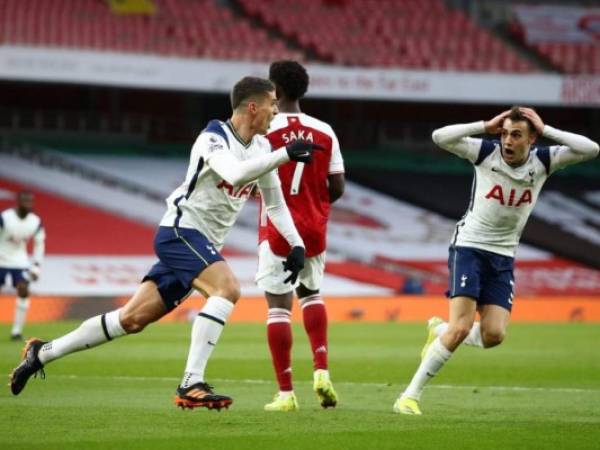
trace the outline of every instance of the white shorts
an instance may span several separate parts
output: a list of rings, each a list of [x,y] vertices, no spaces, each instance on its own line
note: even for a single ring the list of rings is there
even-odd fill
[[[301,283],[307,288],[315,291],[320,289],[324,274],[326,252],[305,259],[305,266],[299,274],[296,284],[284,283],[284,280],[289,276],[290,272],[283,270],[283,263],[286,259],[276,255],[271,251],[268,241],[263,241],[259,247],[259,257],[258,268],[255,280],[259,288],[266,292],[274,294],[284,294],[293,290]]]

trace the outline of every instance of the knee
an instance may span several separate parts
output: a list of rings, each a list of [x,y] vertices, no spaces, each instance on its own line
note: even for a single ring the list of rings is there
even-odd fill
[[[472,325],[465,323],[459,323],[450,325],[446,332],[451,341],[457,345],[463,342],[468,335],[470,331]]]
[[[216,290],[215,295],[225,298],[235,304],[239,299],[241,295],[241,290],[240,285],[237,279],[233,276],[228,276],[222,283],[220,287]]]
[[[128,334],[134,334],[140,332],[146,327],[147,323],[140,314],[122,312],[120,318],[120,324],[124,331]]]
[[[24,283],[22,284],[17,285],[17,295],[20,297],[27,297],[29,296],[28,285]]]
[[[492,329],[488,330],[482,329],[481,332],[482,341],[485,348],[493,347],[501,344],[504,339],[506,334],[504,330],[500,329]]]

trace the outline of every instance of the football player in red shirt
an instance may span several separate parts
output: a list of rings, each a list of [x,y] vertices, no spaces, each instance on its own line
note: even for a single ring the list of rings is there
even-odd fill
[[[309,338],[313,355],[314,369],[313,387],[323,407],[334,407],[337,403],[337,396],[330,379],[328,368],[327,315],[325,305],[320,293],[325,264],[327,224],[331,206],[344,192],[344,165],[337,137],[330,125],[301,112],[299,101],[307,91],[309,78],[305,68],[295,61],[276,61],[270,67],[270,79],[275,85],[279,111],[271,123],[267,137],[274,148],[299,140],[322,146],[324,151],[315,152],[312,164],[290,163],[280,166],[279,175],[285,199],[296,226],[306,246],[305,266],[296,279],[290,280],[284,271],[285,256],[289,253],[289,246],[267,218],[262,208],[259,227],[259,266],[256,278],[258,286],[264,290],[269,308],[267,323],[268,340],[279,389],[272,403],[265,405],[265,411],[293,411],[299,408],[293,389],[291,367],[291,349],[292,345],[291,316],[294,287],[302,309],[304,326]]]

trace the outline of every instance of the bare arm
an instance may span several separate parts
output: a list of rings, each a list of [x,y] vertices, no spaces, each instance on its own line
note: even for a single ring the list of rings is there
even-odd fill
[[[344,173],[334,173],[328,175],[328,184],[329,200],[331,204],[332,204],[342,196],[344,192],[345,188],[345,178]]]

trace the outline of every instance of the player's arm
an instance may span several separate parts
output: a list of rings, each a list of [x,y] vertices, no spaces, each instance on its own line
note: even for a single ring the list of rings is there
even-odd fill
[[[332,143],[332,148],[331,159],[329,164],[328,183],[329,202],[332,204],[343,195],[345,188],[344,162],[342,156],[338,139],[335,133],[331,129]]]
[[[30,273],[34,281],[39,278],[41,267],[45,253],[45,241],[46,235],[45,230],[41,224],[36,232],[33,237],[33,255],[30,269]]]
[[[328,182],[329,202],[332,204],[342,196],[344,192],[345,188],[345,178],[344,173],[335,173],[328,175]]]
[[[286,260],[283,264],[284,270],[292,272],[285,282],[295,283],[298,275],[304,266],[305,250],[304,243],[295,226],[291,215],[285,201],[279,179],[275,172],[271,172],[264,175],[258,179],[258,184],[268,217],[277,230],[286,240],[291,248]]]
[[[550,126],[544,123],[539,115],[532,108],[521,108],[522,113],[531,121],[539,134],[562,145],[559,146],[551,146],[551,172],[570,165],[595,158],[599,153],[600,149],[598,144],[587,137],[577,134],[560,130]]]
[[[237,160],[228,150],[227,144],[224,139],[219,136],[220,144],[208,144],[205,151],[207,164],[224,180],[232,185],[241,185],[256,179],[285,163],[291,161],[295,161],[310,162],[312,158],[312,151],[317,146],[299,141],[274,151],[266,153],[258,157],[243,161]]]
[[[485,133],[494,134],[498,134],[503,121],[510,111],[505,111],[489,121],[480,121],[471,123],[450,125],[435,130],[432,135],[432,139],[436,145],[460,157],[468,160],[474,163],[478,158],[482,145],[482,139],[472,138],[471,136]]]

